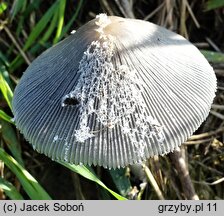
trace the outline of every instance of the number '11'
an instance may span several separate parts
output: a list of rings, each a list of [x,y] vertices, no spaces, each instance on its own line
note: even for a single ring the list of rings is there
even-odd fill
[[[208,211],[216,211],[217,210],[216,207],[216,203],[213,204],[209,203],[207,204],[208,208]]]

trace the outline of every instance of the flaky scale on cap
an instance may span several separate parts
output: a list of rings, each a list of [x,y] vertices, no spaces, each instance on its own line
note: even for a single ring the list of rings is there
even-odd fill
[[[185,141],[200,125],[208,115],[216,90],[216,78],[212,68],[197,48],[181,36],[156,25],[145,21],[115,17],[110,17],[102,14],[83,26],[66,39],[44,52],[28,67],[16,88],[13,101],[13,110],[15,122],[18,128],[38,152],[43,153],[55,160],[61,160],[76,164],[100,165],[109,168],[123,167],[129,164],[139,163],[154,155],[162,155],[173,151]]]

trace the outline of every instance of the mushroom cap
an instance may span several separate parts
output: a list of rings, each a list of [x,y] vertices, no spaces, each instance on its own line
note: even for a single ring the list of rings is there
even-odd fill
[[[54,160],[60,160],[76,164],[100,165],[109,168],[123,167],[129,164],[139,163],[154,155],[162,155],[174,151],[198,128],[208,115],[216,90],[216,79],[213,69],[197,48],[183,37],[164,28],[146,21],[116,17],[111,17],[101,14],[77,30],[74,34],[44,52],[27,68],[15,90],[12,106],[16,126],[37,151],[50,157]]]

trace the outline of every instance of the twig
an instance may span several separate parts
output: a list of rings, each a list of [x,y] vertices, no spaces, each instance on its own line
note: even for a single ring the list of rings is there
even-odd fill
[[[165,187],[163,180],[164,180],[162,176],[161,166],[159,160],[159,156],[155,156],[151,159],[153,160],[150,160],[151,164],[150,162],[155,178],[160,186],[163,191],[164,189],[164,185]]]
[[[224,177],[221,178],[211,183],[202,181],[192,181],[195,183],[199,184],[210,185],[210,186],[218,184],[224,181]]]
[[[192,135],[188,140],[189,141],[194,140],[201,139],[213,136],[218,134],[219,133],[224,132],[224,127],[222,127],[216,130],[200,134],[196,135]]]
[[[185,195],[187,199],[194,200],[199,200],[199,198],[197,194],[195,192],[191,179],[189,175],[189,173],[185,160],[184,160],[182,155],[179,149],[174,152],[169,154],[172,164],[174,165],[176,169],[181,182],[182,188]]]
[[[194,14],[190,6],[188,1],[186,0],[185,0],[186,2],[186,6],[190,15],[194,22],[197,28],[200,28],[200,24],[199,23],[194,15]]]
[[[13,43],[19,51],[21,55],[24,59],[27,64],[30,65],[31,63],[31,62],[28,58],[25,53],[17,42],[13,35],[11,33],[9,29],[5,26],[3,27],[5,31],[9,37],[12,41]]]
[[[165,4],[165,1],[161,4],[154,10],[144,18],[144,20],[148,20],[152,17],[159,11],[162,9]]]
[[[222,69],[220,69],[214,68],[215,72],[216,75],[220,76],[224,76],[224,70]],[[218,87],[220,86],[216,87],[219,89],[223,87]],[[222,89],[220,90],[223,90],[224,88]]]
[[[223,110],[224,110],[224,105],[214,104],[213,103],[212,108],[216,109]]]
[[[163,20],[163,26],[167,26],[169,28],[167,29],[173,30],[174,28],[174,20],[173,15],[174,17],[174,12],[175,2],[172,0],[167,0],[165,1],[166,3],[166,10],[167,14],[165,20],[164,22]]]
[[[3,43],[8,49],[11,45],[10,44],[1,38],[0,39],[0,43]],[[13,49],[12,52],[17,55],[18,55],[18,51],[15,49]]]
[[[0,177],[4,178],[4,162],[0,160]]]
[[[143,169],[145,172],[148,179],[150,183],[154,189],[157,195],[160,200],[164,200],[164,197],[157,183],[150,170],[144,163],[142,165]]]
[[[137,200],[141,200],[142,198],[142,196],[147,186],[147,182],[144,182],[139,185],[140,186],[140,190],[137,196]]]
[[[203,139],[195,141],[187,141],[182,144],[186,145],[192,145],[203,144],[209,142],[213,140],[213,138],[208,138],[210,139]]]
[[[163,6],[158,17],[157,24],[162,25],[160,26],[164,26],[165,22],[164,19],[165,21],[165,15],[167,10],[166,6],[166,2],[164,0],[165,3],[164,8]]]
[[[0,160],[0,177],[3,178],[4,178],[4,162]],[[5,198],[4,191],[0,186],[0,200],[6,199]]]
[[[206,42],[196,42],[194,43],[193,43],[196,47],[202,49],[203,48],[204,49],[209,48],[210,45]]]
[[[181,5],[181,9],[180,24],[180,34],[187,38],[188,38],[188,35],[186,25],[186,0],[182,0]]]
[[[217,88],[220,90],[224,91],[224,87],[218,86]]]
[[[109,15],[113,16],[114,15],[113,11],[110,7],[110,6],[106,0],[100,0],[100,1],[107,11]]]
[[[224,120],[224,115],[221,114],[215,111],[211,110],[210,113],[218,118],[222,120]]]
[[[208,37],[205,38],[208,43],[212,46],[215,51],[220,52],[221,52],[221,51],[215,43]]]
[[[183,199],[181,195],[181,191],[180,193],[179,188],[177,185],[175,179],[176,181],[173,169],[172,170],[171,168],[170,173],[166,171],[164,171],[164,173],[167,179],[169,179],[171,186],[175,192],[177,197],[179,200]]]
[[[132,4],[133,6],[133,4],[132,0],[123,0],[117,1],[119,0],[114,0],[117,5],[119,9],[126,18],[135,18],[133,11]]]
[[[224,175],[224,173],[211,167],[205,165],[203,162],[195,161],[195,163],[196,163],[202,167],[210,171],[211,172],[215,173],[219,175]]]

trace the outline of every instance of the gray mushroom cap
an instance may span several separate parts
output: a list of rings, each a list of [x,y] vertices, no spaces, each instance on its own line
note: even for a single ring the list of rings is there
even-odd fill
[[[61,160],[76,164],[99,165],[110,168],[124,167],[129,164],[139,163],[154,155],[162,155],[173,151],[185,141],[198,128],[208,115],[216,90],[216,78],[212,68],[197,48],[181,36],[152,23],[144,21],[117,17],[111,17],[101,14],[95,19],[87,23],[66,39],[41,54],[26,70],[15,90],[12,106],[16,125],[26,138],[38,152],[43,153],[55,160]]]

